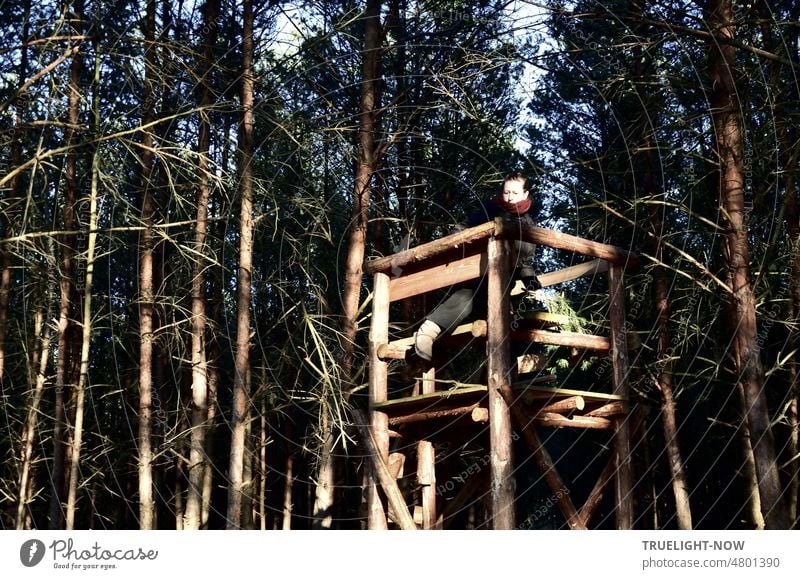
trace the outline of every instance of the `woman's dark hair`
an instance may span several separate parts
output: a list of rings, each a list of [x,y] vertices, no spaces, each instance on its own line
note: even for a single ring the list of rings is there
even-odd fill
[[[527,177],[520,171],[513,171],[506,174],[503,180],[503,183],[510,181],[523,181],[523,188],[526,192],[529,189]]]

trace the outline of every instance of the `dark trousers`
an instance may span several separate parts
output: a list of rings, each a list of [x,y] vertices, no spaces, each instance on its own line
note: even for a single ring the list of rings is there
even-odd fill
[[[486,312],[487,295],[486,284],[482,281],[474,286],[464,287],[453,292],[427,316],[427,319],[437,324],[446,333],[455,329],[462,321],[471,316],[473,312]]]

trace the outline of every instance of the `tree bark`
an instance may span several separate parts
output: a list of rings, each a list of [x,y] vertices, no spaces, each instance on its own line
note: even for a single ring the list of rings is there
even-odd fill
[[[142,221],[144,228],[140,237],[139,288],[139,334],[140,348],[139,371],[139,427],[138,436],[139,516],[139,525],[142,530],[153,529],[155,508],[154,504],[152,462],[153,458],[152,445],[153,352],[154,332],[154,304],[153,205],[151,181],[154,167],[154,140],[151,131],[145,131],[142,136]],[[153,78],[156,66],[155,51],[156,0],[147,0],[144,31],[145,41],[145,64],[142,103],[143,110],[142,123],[146,126],[154,120],[154,101]]]
[[[761,364],[756,321],[755,297],[749,278],[749,252],[744,202],[743,150],[741,121],[738,116],[740,110],[735,75],[735,48],[727,42],[735,37],[734,13],[731,0],[709,0],[707,18],[715,40],[710,47],[710,72],[712,83],[712,115],[719,166],[720,209],[728,228],[725,241],[725,259],[728,265],[730,288],[730,306],[734,327],[731,345],[745,399],[745,417],[752,441],[761,504],[767,529],[788,529],[791,524],[782,498],[773,437],[764,386],[764,371]]]
[[[35,371],[34,385],[28,406],[28,410],[24,433],[22,440],[22,463],[19,481],[19,501],[17,506],[16,529],[21,530],[25,528],[26,516],[28,512],[27,505],[30,498],[30,491],[32,476],[32,459],[40,409],[47,377],[47,368],[51,340],[50,329],[45,323],[45,311],[41,308],[36,315],[34,334],[39,337],[39,344],[37,348],[37,356],[38,366]]]
[[[65,391],[69,386],[73,354],[70,338],[75,307],[78,302],[73,279],[73,262],[75,251],[75,237],[68,233],[74,230],[76,221],[75,208],[78,192],[78,152],[72,147],[66,158],[63,212],[63,230],[68,234],[61,247],[61,269],[57,357],[53,439],[54,448],[49,519],[50,530],[62,529],[64,519],[63,502],[66,450],[66,412]],[[76,130],[80,122],[80,78],[83,67],[81,51],[76,51],[73,55],[70,67],[70,79],[68,89],[68,120],[70,127],[66,139],[68,146],[75,146]],[[74,16],[73,35],[81,36],[83,12],[83,0],[73,0],[72,10]]]
[[[358,153],[354,191],[354,203],[344,278],[343,307],[343,347],[341,366],[346,399],[352,373],[357,327],[357,318],[360,300],[370,200],[373,174],[375,170],[375,137],[378,77],[382,42],[380,14],[381,0],[367,0],[364,18],[365,32],[362,60],[361,100],[359,110]],[[314,506],[314,527],[319,528],[331,528],[334,499],[334,485],[335,461],[333,424],[328,416],[323,421],[324,428],[322,432],[323,446],[318,469]]]
[[[184,530],[198,530],[201,524],[203,482],[206,462],[205,441],[208,425],[208,368],[205,336],[207,323],[205,286],[207,265],[205,261],[208,226],[208,211],[211,192],[209,162],[211,124],[209,116],[213,98],[211,79],[213,72],[213,57],[218,25],[218,0],[208,0],[205,6],[202,65],[200,85],[201,90],[197,164],[198,185],[197,189],[196,216],[191,297],[191,340],[192,396],[190,457],[188,468],[189,481],[185,513]]]
[[[253,239],[253,177],[252,166],[253,144],[253,75],[252,66],[254,49],[253,34],[253,9],[252,0],[244,0],[242,91],[243,120],[240,135],[240,154],[241,196],[237,330],[232,418],[232,434],[230,455],[227,524],[229,529],[239,528],[242,522],[243,482],[244,457],[246,448],[245,438],[249,413],[248,375],[250,338],[250,304]]]
[[[79,375],[76,388],[76,401],[67,503],[66,516],[66,530],[74,530],[79,481],[85,407],[85,394],[89,384],[89,370],[91,337],[93,328],[92,313],[92,299],[94,266],[98,221],[99,163],[99,154],[95,147],[91,155],[91,180],[89,202],[88,245],[86,252],[83,300],[82,334]],[[98,136],[100,127],[100,65],[99,40],[95,38],[94,43],[95,57],[92,108],[94,118],[93,125],[93,134]]]
[[[11,277],[13,262],[13,250],[9,244],[0,243],[0,385],[5,377],[5,363],[6,341],[11,290]],[[8,204],[5,211],[0,212],[0,236],[10,238],[14,236],[19,227],[19,211],[16,200],[21,198],[20,193],[22,184],[19,173],[10,180],[8,195]],[[14,108],[14,126],[11,147],[11,168],[19,167],[22,163],[22,124],[26,109],[24,99],[17,99]],[[24,4],[24,21],[21,33],[22,46],[18,71],[18,82],[20,87],[24,86],[27,77],[28,65],[28,47],[26,42],[29,34],[30,23],[31,0],[26,0]]]
[[[692,519],[688,481],[679,444],[676,407],[673,392],[673,339],[670,327],[670,304],[668,292],[669,285],[664,267],[657,265],[653,270],[653,287],[657,314],[658,342],[658,372],[656,378],[656,384],[661,396],[661,417],[665,438],[666,451],[676,509],[677,527],[686,530],[692,529]],[[663,217],[664,205],[653,204],[651,210],[651,225],[655,236],[653,254],[657,264],[664,263],[664,255],[661,235],[663,231],[664,222]],[[656,188],[656,179],[652,169],[652,161],[648,159],[645,179],[649,196],[654,200],[663,198],[663,193]],[[645,141],[644,149],[650,151],[649,142]]]

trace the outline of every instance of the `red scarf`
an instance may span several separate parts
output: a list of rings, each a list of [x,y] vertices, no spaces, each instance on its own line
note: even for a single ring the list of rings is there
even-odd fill
[[[517,203],[511,203],[504,201],[501,195],[499,195],[492,200],[492,202],[503,208],[508,213],[512,215],[522,215],[526,213],[530,210],[532,203],[531,199],[527,198]]]

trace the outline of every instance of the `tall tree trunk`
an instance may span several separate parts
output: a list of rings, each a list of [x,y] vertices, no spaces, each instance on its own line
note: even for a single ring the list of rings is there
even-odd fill
[[[229,529],[239,528],[242,523],[242,507],[244,488],[243,476],[246,447],[246,436],[250,405],[248,388],[250,333],[250,305],[253,240],[253,174],[252,167],[253,145],[253,72],[252,68],[254,51],[253,30],[253,9],[252,0],[244,0],[243,45],[242,85],[241,91],[243,118],[240,134],[240,155],[241,195],[237,330],[232,417],[232,432],[230,456],[227,525]]]
[[[78,151],[73,147],[67,154],[66,162],[63,213],[63,229],[66,233],[66,238],[61,246],[61,272],[55,400],[53,437],[54,453],[52,473],[49,529],[62,529],[64,516],[63,508],[64,478],[66,455],[66,389],[70,386],[69,381],[73,364],[70,338],[76,293],[72,277],[75,248],[75,238],[70,233],[74,231],[76,222],[75,207],[78,191]],[[83,55],[77,50],[72,57],[68,90],[68,118],[69,126],[66,142],[74,147],[76,139],[75,133],[80,121],[80,81]],[[83,0],[73,0],[72,11],[74,17],[73,34],[78,36],[82,33]]]
[[[375,136],[378,83],[382,40],[380,14],[381,0],[366,0],[364,48],[362,52],[362,71],[361,98],[359,112],[358,153],[354,190],[354,203],[344,277],[343,314],[343,326],[344,342],[341,366],[346,395],[350,388],[357,330],[357,318],[360,300],[370,199],[373,174],[375,170]],[[335,465],[333,426],[329,417],[323,417],[323,446],[319,464],[314,504],[314,528],[330,528],[332,523],[331,515],[334,501]]]
[[[77,503],[77,492],[79,484],[79,472],[85,408],[85,393],[89,383],[89,370],[91,337],[93,328],[92,315],[92,298],[95,251],[97,238],[98,210],[97,206],[99,186],[99,155],[96,147],[91,154],[91,179],[89,205],[88,246],[86,251],[82,325],[82,338],[80,360],[80,370],[77,384],[75,413],[66,516],[66,527],[68,531],[75,528],[75,515]],[[100,127],[100,67],[99,40],[94,38],[95,61],[92,108],[94,117],[93,134],[97,137]],[[99,34],[98,22],[95,18],[95,31]]]
[[[721,210],[726,220],[728,229],[725,242],[725,258],[728,264],[731,293],[729,297],[734,330],[732,338],[733,353],[737,364],[738,377],[744,391],[746,419],[752,442],[761,503],[767,529],[788,529],[791,524],[782,498],[774,443],[764,386],[764,375],[757,336],[755,298],[749,278],[749,252],[744,204],[742,144],[742,132],[735,73],[735,47],[722,43],[735,37],[734,15],[731,0],[709,0],[707,19],[715,40],[710,47],[710,74],[713,85],[711,103],[720,175],[719,186]]]
[[[653,287],[657,316],[659,370],[655,381],[661,396],[661,418],[665,436],[666,450],[676,508],[677,526],[681,529],[692,529],[692,521],[687,478],[679,444],[675,402],[673,392],[673,340],[670,328],[670,305],[667,274],[664,267],[663,235],[664,231],[665,195],[656,171],[657,163],[654,153],[657,144],[653,143],[655,128],[651,125],[652,117],[640,110],[635,125],[634,142],[638,143],[643,170],[642,179],[646,196],[651,204],[650,225],[653,236],[652,250],[656,265],[653,269]],[[634,47],[635,76],[645,87],[653,75],[653,67],[651,57],[641,49],[649,39],[647,26],[635,24],[635,30],[641,37]],[[634,22],[640,22],[646,15],[644,0],[631,0],[629,10]],[[645,94],[641,102],[648,103],[659,95]]]
[[[186,504],[184,529],[189,530],[200,529],[202,510],[202,494],[206,460],[205,449],[205,440],[207,428],[208,398],[208,375],[205,336],[207,322],[205,280],[206,262],[205,258],[208,223],[208,209],[211,192],[209,162],[210,140],[210,108],[214,99],[211,87],[211,77],[213,73],[213,57],[218,25],[218,0],[208,0],[205,6],[203,50],[201,69],[201,94],[197,165],[198,185],[192,283],[191,325],[192,407],[188,494]]]
[[[5,356],[11,286],[11,277],[13,261],[13,250],[11,245],[1,242],[3,237],[10,238],[14,236],[20,224],[16,223],[20,213],[17,200],[21,198],[22,181],[18,173],[9,181],[8,204],[4,211],[0,212],[0,385],[5,377]],[[26,112],[25,99],[19,97],[14,104],[14,126],[11,147],[11,169],[22,165],[22,137],[23,133],[22,124]],[[21,32],[21,51],[18,72],[18,83],[20,87],[24,85],[28,72],[28,47],[27,43],[30,27],[31,0],[25,0],[23,11],[24,22]]]
[[[32,476],[32,458],[38,423],[38,419],[47,376],[47,368],[51,340],[50,329],[45,322],[45,312],[43,307],[36,311],[34,333],[39,339],[36,358],[38,362],[38,366],[35,370],[34,382],[28,406],[28,410],[24,433],[22,440],[22,462],[19,483],[19,500],[17,506],[16,529],[21,530],[25,528],[26,516],[28,512],[27,506],[30,499],[30,492]]]
[[[798,202],[795,155],[790,148],[786,128],[779,132],[782,153],[784,153],[782,161],[785,178],[785,196],[787,228],[788,236],[791,243],[791,263],[789,289],[790,293],[788,319],[796,325],[800,314],[800,208]],[[798,350],[800,346],[800,332],[793,328],[790,332],[786,350],[794,353],[789,362],[789,372],[790,398],[788,412],[788,419],[790,431],[787,453],[790,458],[789,469],[788,506],[790,520],[796,520],[798,513],[798,493],[800,489],[800,466],[798,436],[800,429],[798,422],[798,382],[800,378],[800,367]]]
[[[139,427],[138,438],[139,460],[139,525],[142,530],[153,529],[155,508],[153,495],[152,448],[154,307],[153,203],[151,182],[154,165],[154,140],[149,128],[142,135],[142,221],[144,228],[140,237],[139,290],[139,333],[140,349],[139,372]],[[153,78],[156,66],[155,51],[156,0],[147,0],[144,35],[145,39],[145,61],[142,122],[146,126],[154,120],[154,101]]]
[[[669,325],[670,315],[670,306],[667,277],[663,267],[659,265],[653,271],[656,306],[658,316],[657,321],[659,339],[658,344],[659,363],[660,370],[657,377],[657,386],[661,396],[661,417],[665,438],[666,450],[676,508],[677,525],[680,530],[692,530],[692,518],[689,497],[689,486],[679,444],[675,401],[673,394],[673,383],[672,360],[673,353],[672,336]],[[654,254],[657,263],[663,263],[663,248],[661,236],[663,229],[662,206],[652,205],[651,221],[656,235]],[[653,178],[652,174],[648,177]]]

